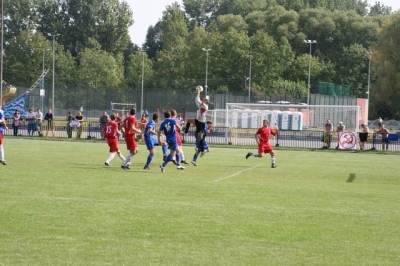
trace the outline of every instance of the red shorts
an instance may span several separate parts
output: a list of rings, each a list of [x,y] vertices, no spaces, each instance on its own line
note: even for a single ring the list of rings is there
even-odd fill
[[[260,143],[258,147],[258,152],[261,154],[269,154],[273,152],[273,149],[271,144],[267,143]]]
[[[176,132],[176,142],[178,146],[182,146],[183,142],[182,144],[182,138],[180,134],[181,133]]]
[[[119,150],[119,144],[118,139],[112,138],[111,139],[107,139],[107,143],[108,143],[110,149],[108,150],[112,153],[120,151]]]
[[[4,136],[1,132],[0,134],[0,144],[1,146],[4,142]]]
[[[133,135],[125,135],[125,140],[127,148],[127,150],[132,152],[136,151],[138,146],[137,145],[137,141],[136,143],[135,136]]]

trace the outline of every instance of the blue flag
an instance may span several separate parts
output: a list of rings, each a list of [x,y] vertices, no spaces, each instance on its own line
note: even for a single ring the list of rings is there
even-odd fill
[[[25,105],[26,101],[27,93],[25,93],[20,96],[4,105],[3,108],[5,115],[6,118],[12,118],[13,114],[14,114],[15,110],[18,110],[20,112],[21,116],[25,116],[26,114]]]

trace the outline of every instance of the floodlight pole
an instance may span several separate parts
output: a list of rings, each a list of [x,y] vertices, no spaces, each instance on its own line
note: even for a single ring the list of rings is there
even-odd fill
[[[1,41],[0,39],[1,44],[0,67],[0,106],[1,108],[3,104],[3,65],[4,47],[4,6],[4,0],[1,0]]]
[[[52,37],[52,48],[53,52],[52,65],[52,111],[54,115],[55,113],[55,37],[61,35],[59,34],[48,34],[48,36]]]
[[[368,103],[367,111],[369,115],[370,96],[371,79],[371,72],[372,56],[373,52],[372,51],[368,51],[367,55],[369,60],[368,73],[368,79],[367,96],[367,105]]]
[[[209,56],[209,52],[213,49],[206,48],[202,48],[203,51],[206,52],[206,65],[205,82],[205,95],[208,96],[208,70]]]
[[[42,75],[45,71],[45,55],[46,51],[48,51],[51,49],[45,49],[43,50],[42,65]],[[44,110],[44,96],[41,96],[41,108],[43,112]],[[43,77],[41,84],[41,89],[44,90],[45,86],[45,77]]]
[[[309,63],[308,80],[308,88],[307,103],[309,106],[310,102],[311,84],[311,69],[312,51],[312,45],[317,43],[317,41],[315,40],[304,40],[305,45],[306,44],[309,44]]]
[[[145,55],[145,51],[143,50],[141,50],[142,54],[142,65],[141,82],[141,114],[143,114],[144,110],[143,104],[144,102],[144,71]]]
[[[248,101],[250,104],[251,100],[251,91],[252,75],[252,60],[253,56],[251,55],[249,55],[249,79],[248,94]]]

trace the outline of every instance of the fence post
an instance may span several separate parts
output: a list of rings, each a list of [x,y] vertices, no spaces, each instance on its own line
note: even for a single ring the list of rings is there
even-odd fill
[[[372,145],[372,149],[370,150],[376,150],[375,143],[376,145],[375,141],[376,143],[376,133],[373,133],[372,138],[373,136]]]
[[[274,146],[279,147],[280,146],[279,142],[280,130],[277,130],[276,141],[276,145]]]

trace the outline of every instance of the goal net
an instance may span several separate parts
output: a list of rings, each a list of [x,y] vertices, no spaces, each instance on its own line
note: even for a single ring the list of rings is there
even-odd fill
[[[131,109],[135,109],[136,111],[136,103],[115,103],[111,102],[111,111],[114,112],[122,113],[123,114],[127,112]]]
[[[270,121],[270,124],[277,127],[282,130],[322,129],[328,118],[336,126],[339,122],[343,122],[347,129],[358,130],[360,118],[359,106],[344,106],[322,105],[308,105],[262,104],[226,103],[225,115],[225,126],[229,128],[259,128],[264,119]]]

